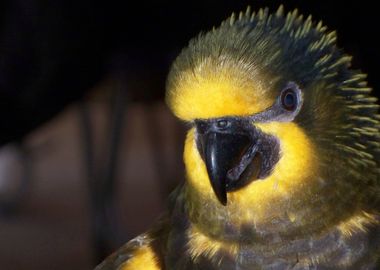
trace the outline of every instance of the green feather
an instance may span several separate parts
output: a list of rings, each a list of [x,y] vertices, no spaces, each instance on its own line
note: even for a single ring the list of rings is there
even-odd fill
[[[245,73],[264,74],[268,81],[268,95],[276,97],[287,82],[294,81],[304,90],[304,107],[296,121],[302,126],[319,147],[321,154],[326,156],[324,162],[331,167],[331,162],[338,164],[337,168],[344,170],[344,175],[337,177],[338,172],[331,170],[324,178],[335,177],[337,181],[346,183],[349,177],[351,184],[365,193],[370,192],[368,196],[375,201],[380,201],[380,182],[378,172],[380,156],[379,139],[380,129],[377,99],[371,95],[372,88],[367,86],[366,75],[359,71],[351,69],[352,58],[337,47],[337,36],[335,31],[328,31],[321,21],[315,23],[310,15],[305,18],[296,10],[286,13],[281,5],[274,14],[270,14],[268,8],[261,9],[256,13],[251,11],[249,6],[245,12],[240,12],[238,16],[233,14],[217,28],[190,41],[189,46],[184,49],[173,65],[167,83],[167,89],[171,89],[184,70],[193,70],[206,59],[214,62],[216,66],[227,63],[241,67]],[[363,184],[368,178],[374,178],[373,187],[366,188]]]

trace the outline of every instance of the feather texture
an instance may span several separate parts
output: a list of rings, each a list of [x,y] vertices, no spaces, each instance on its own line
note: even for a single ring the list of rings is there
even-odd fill
[[[167,103],[178,118],[191,123],[195,120],[223,117],[245,117],[265,111],[278,101],[278,97],[289,82],[298,85],[302,92],[302,108],[292,121],[252,122],[261,131],[278,139],[282,156],[269,176],[228,194],[228,203],[225,207],[219,203],[210,185],[206,168],[195,142],[197,137],[196,127],[190,130],[186,139],[184,157],[188,180],[172,194],[168,214],[152,231],[142,237],[142,243],[133,241],[97,269],[118,269],[129,270],[128,265],[138,265],[148,259],[147,265],[154,265],[161,269],[331,269],[376,269],[380,254],[380,228],[379,224],[380,194],[380,118],[377,101],[366,81],[366,75],[351,68],[351,58],[336,46],[337,35],[320,22],[314,22],[311,16],[305,17],[296,10],[286,13],[281,5],[275,13],[270,13],[267,8],[252,12],[249,6],[245,12],[233,14],[218,27],[193,39],[174,62],[167,81]]]

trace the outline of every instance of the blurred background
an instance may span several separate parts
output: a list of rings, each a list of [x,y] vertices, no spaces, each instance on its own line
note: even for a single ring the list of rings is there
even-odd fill
[[[234,11],[245,10],[248,4],[254,9],[268,5],[273,12],[282,2],[287,10],[298,8],[304,15],[313,14],[314,20],[322,20],[329,28],[338,30],[338,44],[354,57],[354,66],[369,74],[368,80],[378,97],[380,82],[377,73],[379,62],[379,28],[377,8],[374,0],[346,1],[343,5],[336,1],[218,1],[178,1],[174,2],[67,0],[44,1],[40,0],[1,0],[0,5],[0,268],[5,270],[40,269],[90,269],[112,251],[134,236],[146,230],[165,208],[167,195],[184,177],[182,154],[185,126],[170,113],[164,102],[165,81],[171,63],[192,37],[217,25]]]

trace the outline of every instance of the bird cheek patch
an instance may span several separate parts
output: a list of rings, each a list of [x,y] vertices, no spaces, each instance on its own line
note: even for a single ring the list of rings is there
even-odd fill
[[[313,176],[317,166],[316,150],[312,143],[302,129],[294,122],[285,123],[277,122],[270,123],[258,123],[257,126],[264,132],[272,135],[278,138],[280,142],[282,156],[273,171],[273,177],[281,177],[280,187],[287,190],[302,186],[309,186],[305,182]]]
[[[257,123],[256,125],[262,132],[273,135],[279,140],[281,152],[280,159],[274,168],[271,175],[264,179],[252,183],[243,189],[230,194],[229,201],[234,204],[238,205],[242,208],[252,209],[257,219],[263,219],[269,213],[281,213],[287,201],[291,198],[298,200],[308,196],[318,184],[314,181],[318,165],[315,149],[313,145],[301,129],[294,123],[273,122],[271,123]],[[275,212],[274,205],[279,206]]]
[[[188,180],[193,187],[204,196],[210,197],[210,199],[215,200],[214,193],[209,182],[207,170],[203,161],[198,151],[195,140],[195,129],[192,129],[188,132],[185,143],[184,156],[184,161],[186,168],[187,175]]]

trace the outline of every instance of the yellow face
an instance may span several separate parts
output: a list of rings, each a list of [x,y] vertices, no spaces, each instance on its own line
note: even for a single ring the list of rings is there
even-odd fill
[[[283,202],[295,197],[300,200],[302,200],[301,194],[307,198],[308,194],[302,192],[307,185],[310,190],[310,181],[314,180],[313,175],[316,169],[316,160],[314,147],[299,127],[293,123],[269,123],[265,124],[258,124],[259,128],[265,132],[276,136],[280,140],[281,148],[281,157],[274,169],[271,175],[264,179],[254,181],[247,186],[234,192],[228,193],[228,202],[227,207],[245,209],[250,211],[244,211],[245,219],[242,215],[240,219],[242,223],[248,220],[266,220],[271,218],[274,213],[272,208],[277,205],[282,207],[277,208],[279,212],[283,210]],[[206,168],[195,144],[194,129],[191,129],[188,133],[185,145],[184,157],[189,183],[205,200],[216,201],[215,195],[210,184]],[[292,213],[288,212],[289,218],[293,220]],[[243,213],[238,210],[239,215]]]
[[[268,220],[277,214],[286,212],[291,221],[297,218],[290,209],[284,210],[293,200],[302,201],[303,197],[311,196],[306,191],[312,192],[313,182],[317,184],[315,175],[318,165],[315,147],[302,129],[294,122],[282,122],[275,121],[263,123],[257,122],[251,124],[263,132],[272,135],[278,139],[280,147],[280,159],[274,167],[270,175],[263,179],[256,180],[240,189],[228,193],[228,202],[225,209],[234,215],[242,223],[249,220]],[[206,119],[230,116],[247,116],[262,112],[274,104],[277,97],[270,96],[270,85],[264,85],[264,80],[257,76],[251,76],[254,80],[234,69],[218,69],[206,68],[206,70],[199,73],[189,72],[182,75],[181,81],[176,84],[177,88],[173,89],[168,101],[175,114],[180,118],[187,121],[192,121],[196,119]],[[195,135],[197,129],[193,128],[188,132],[185,144],[184,158],[189,185],[192,194],[196,194],[196,199],[207,202],[218,203],[209,180],[207,169],[197,147]]]

